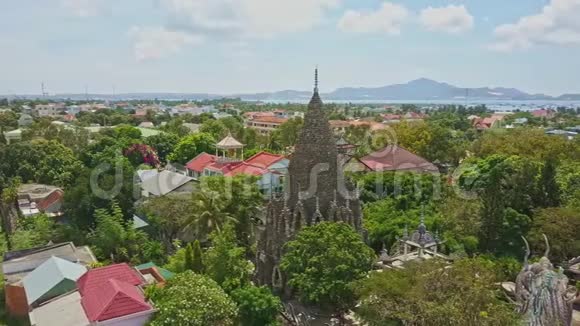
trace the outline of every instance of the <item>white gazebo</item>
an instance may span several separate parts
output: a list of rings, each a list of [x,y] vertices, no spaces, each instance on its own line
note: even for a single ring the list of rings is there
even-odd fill
[[[241,160],[244,156],[244,150],[243,152],[244,145],[237,140],[229,132],[226,137],[216,144],[216,156],[220,157],[219,156],[220,149],[222,153],[222,158],[226,158],[226,153],[231,154],[228,156],[232,157],[237,158],[237,151],[241,149]]]

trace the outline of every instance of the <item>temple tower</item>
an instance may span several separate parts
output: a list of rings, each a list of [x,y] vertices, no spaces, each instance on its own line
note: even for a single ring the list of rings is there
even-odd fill
[[[330,127],[318,90],[318,69],[316,69],[314,91],[304,118],[304,126],[296,145],[294,154],[290,161],[288,172],[288,181],[285,194],[278,198],[271,198],[270,202],[267,207],[266,218],[258,235],[258,246],[256,264],[257,268],[256,277],[258,283],[268,285],[281,289],[285,288],[285,278],[279,267],[279,262],[283,252],[283,247],[286,242],[294,238],[295,234],[303,227],[325,221],[349,223],[353,228],[362,233],[362,215],[357,191],[353,190],[351,186],[346,183],[339,163],[335,139]]]

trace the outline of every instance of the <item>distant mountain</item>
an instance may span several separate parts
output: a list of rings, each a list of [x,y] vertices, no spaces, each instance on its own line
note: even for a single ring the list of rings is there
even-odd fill
[[[377,101],[400,100],[461,100],[467,97],[472,100],[557,100],[561,99],[542,94],[530,94],[514,88],[491,88],[487,87],[473,88],[463,88],[425,78],[421,78],[404,84],[397,84],[379,87],[339,88],[332,92],[322,95],[326,100],[358,100]],[[243,94],[239,96],[245,99],[252,100],[304,100],[310,97],[311,92],[289,91],[255,94]],[[567,94],[564,99],[575,98],[580,100],[580,95],[572,94]]]
[[[554,97],[543,94],[530,94],[517,89],[500,87],[496,88],[483,87],[477,88],[464,88],[424,78],[401,84],[397,84],[379,87],[361,87],[357,88],[351,87],[339,88],[330,93],[322,94],[324,99],[329,100],[357,101],[362,100],[370,101],[409,100],[460,100],[464,99],[475,100],[561,100],[580,101],[580,94],[565,94],[558,97]],[[230,94],[226,95],[199,93],[132,93],[111,95],[107,94],[89,94],[88,98],[104,100],[126,100],[130,99],[141,100],[148,99],[171,100],[200,100],[226,98],[241,98],[245,100],[262,101],[307,101],[311,96],[311,91],[283,90],[285,91],[244,94]],[[87,94],[57,94],[50,97],[54,99],[63,99],[82,100],[87,99]],[[27,96],[10,96],[15,97],[36,98],[41,97],[34,95]]]

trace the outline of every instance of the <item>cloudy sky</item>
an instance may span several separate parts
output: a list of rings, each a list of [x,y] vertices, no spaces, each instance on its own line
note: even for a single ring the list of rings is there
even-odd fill
[[[321,90],[329,91],[342,86],[378,86],[425,77],[465,87],[488,86],[516,87],[529,92],[542,92],[553,95],[580,90],[580,0],[330,0],[1,0],[0,8],[0,94],[40,93],[40,83],[44,82],[49,93],[74,92],[83,93],[86,85],[90,92],[150,92],[154,91],[223,93],[269,91],[287,89],[310,89],[312,82],[312,69],[317,63],[321,68]]]

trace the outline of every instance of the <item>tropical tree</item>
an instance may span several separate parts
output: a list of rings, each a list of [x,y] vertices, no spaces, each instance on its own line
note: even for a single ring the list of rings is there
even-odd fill
[[[194,210],[192,201],[190,195],[178,195],[174,196],[168,196],[156,197],[149,199],[141,205],[138,210],[144,213],[148,216],[151,227],[151,233],[164,244],[168,253],[173,253],[173,244],[176,239],[182,239],[180,236],[183,230],[187,225]]]
[[[174,134],[168,133],[160,133],[160,134],[152,136],[145,138],[145,143],[155,149],[157,153],[158,157],[161,162],[166,163],[167,161],[167,156],[172,153],[175,147],[179,141],[179,137]]]
[[[223,210],[229,217],[235,217],[235,222],[236,233],[241,245],[249,248],[254,240],[253,226],[261,213],[263,198],[257,185],[258,177],[246,175],[240,175],[233,177],[215,176],[202,178],[200,188],[215,192],[221,195],[219,200],[223,200]]]
[[[375,259],[374,252],[363,242],[362,237],[348,225],[344,223],[323,222],[303,229],[299,232],[294,240],[287,243],[286,252],[281,259],[281,269],[287,273],[288,279],[288,284],[298,291],[301,300],[307,303],[313,303],[336,312],[339,316],[354,305],[356,298],[349,284],[366,276],[373,264]]]
[[[234,290],[249,284],[251,275],[253,271],[253,264],[245,258],[246,252],[246,248],[238,246],[233,224],[227,223],[220,232],[216,230],[212,233],[210,237],[212,245],[206,252],[204,256],[205,273],[219,284],[225,291],[229,293]]]
[[[203,254],[199,240],[195,240],[193,244],[192,255],[192,270],[196,273],[204,273]]]
[[[167,156],[167,160],[172,162],[176,162],[182,164],[186,163],[195,157],[199,154],[203,152],[211,153],[215,151],[215,138],[209,133],[200,132],[185,137],[180,140],[174,148],[173,152]]]
[[[387,270],[380,273],[371,273],[369,277],[361,280],[352,286],[360,297],[360,304],[356,310],[358,316],[369,326],[380,325],[415,325],[430,326],[447,325],[452,326],[475,325],[518,325],[519,321],[513,306],[500,299],[496,284],[500,281],[497,277],[496,267],[493,262],[482,259],[464,259],[449,266],[443,261],[431,261],[427,263],[408,263],[403,270]]]
[[[238,311],[236,305],[220,287],[216,282],[205,276],[193,273],[192,271],[186,271],[169,280],[165,287],[155,292],[154,290],[151,298],[156,304],[158,311],[150,323],[151,326],[163,326],[186,325],[196,326],[217,325],[223,326],[234,325]]]
[[[230,213],[225,210],[228,201],[218,192],[210,190],[201,190],[193,194],[192,213],[186,224],[190,229],[194,230],[198,237],[203,239],[209,234],[214,231],[220,232],[223,225],[227,222],[236,222],[236,220]]]
[[[267,287],[248,286],[234,290],[231,294],[231,297],[238,306],[239,312],[239,321],[242,326],[269,326],[280,325],[277,321],[277,316],[282,307],[280,299],[272,294],[272,292]]]
[[[566,261],[577,256],[580,251],[580,239],[578,235],[580,231],[580,211],[572,208],[555,207],[553,208],[540,209],[535,212],[532,226],[529,235],[531,246],[538,255],[543,255],[546,249],[543,235],[546,235],[549,240],[550,246],[550,257],[553,261],[560,262]]]
[[[121,209],[114,201],[110,209],[96,209],[95,214],[96,226],[87,237],[93,247],[96,255],[101,259],[116,262],[125,262],[140,263],[144,261],[154,261],[160,263],[164,261],[164,253],[159,244],[152,240],[148,240],[147,236],[144,232],[134,229],[131,223],[126,223],[123,219],[123,214]]]

